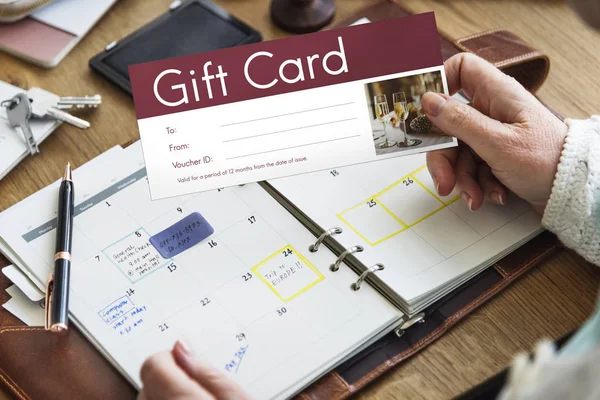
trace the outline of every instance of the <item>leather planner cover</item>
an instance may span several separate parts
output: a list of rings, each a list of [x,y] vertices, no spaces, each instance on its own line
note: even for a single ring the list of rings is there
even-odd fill
[[[47,400],[71,398],[100,399],[135,399],[136,391],[83,336],[78,330],[73,328],[68,336],[60,337],[49,334],[41,327],[27,327],[5,310],[0,308],[0,382],[18,399],[43,399]],[[559,243],[552,234],[545,232],[483,272],[427,309],[423,320],[406,329],[401,336],[393,332],[337,367],[298,395],[302,399],[340,399],[348,397],[387,371],[430,344],[472,311],[496,294],[558,248]],[[443,56],[447,58],[461,51],[469,51],[486,59],[516,79],[533,92],[544,82],[549,70],[548,58],[506,30],[494,30],[455,40],[440,34]],[[348,25],[361,18],[365,17],[372,21],[403,16],[411,14],[391,0],[380,0],[341,24]],[[11,284],[6,277],[0,274],[0,305],[9,299],[5,289]],[[0,255],[0,268],[9,262]]]

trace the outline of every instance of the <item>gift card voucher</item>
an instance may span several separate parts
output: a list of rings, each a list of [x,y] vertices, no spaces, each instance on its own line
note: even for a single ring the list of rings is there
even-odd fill
[[[456,145],[456,140],[437,130],[425,116],[421,107],[421,97],[426,91],[448,92],[434,13],[418,15],[187,56],[134,65],[129,68],[133,94],[152,198],[157,199],[217,188],[417,153]]]

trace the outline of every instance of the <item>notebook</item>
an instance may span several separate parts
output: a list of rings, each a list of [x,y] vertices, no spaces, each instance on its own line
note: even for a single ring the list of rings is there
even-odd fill
[[[540,231],[539,218],[514,198],[506,208],[488,205],[474,215],[453,195],[442,199],[434,194],[420,155],[236,187],[151,202],[140,143],[125,148],[115,147],[74,171],[76,189],[70,319],[112,364],[136,387],[140,388],[139,371],[143,360],[155,352],[171,348],[178,338],[186,339],[198,355],[232,376],[257,398],[285,398],[295,394],[335,366],[403,323],[405,319]],[[58,181],[0,214],[0,250],[43,291],[53,264]],[[163,258],[160,242],[185,249],[200,228],[207,237],[178,254]],[[325,244],[314,251],[316,226],[341,228],[342,233],[331,235]],[[333,270],[340,254],[331,243],[341,246],[361,245],[364,251],[344,260]],[[383,264],[384,269],[366,274],[366,282],[356,290],[357,277],[373,263]]]

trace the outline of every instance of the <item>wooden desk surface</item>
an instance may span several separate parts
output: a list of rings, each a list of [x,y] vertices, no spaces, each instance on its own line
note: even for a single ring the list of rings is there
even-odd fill
[[[593,308],[600,276],[597,270],[569,251],[561,251],[473,314],[441,339],[365,390],[358,398],[399,399],[445,399],[456,395],[504,368],[516,352],[529,350],[540,338],[557,338],[579,326]],[[88,69],[88,60],[107,44],[128,34],[166,10],[170,0],[128,0],[117,3],[82,42],[55,69],[45,70],[0,53],[0,79],[25,88],[39,86],[61,95],[102,94],[105,103],[97,110],[86,115],[93,127],[85,131],[64,125],[41,145],[41,154],[23,161],[18,168],[0,181],[0,211],[5,209],[47,185],[60,176],[67,161],[78,166],[112,147],[139,138],[132,99]],[[583,118],[600,110],[600,34],[584,26],[562,1],[506,0],[502,2],[464,0],[448,2],[405,0],[404,4],[415,12],[436,11],[438,26],[454,38],[498,27],[508,28],[549,55],[552,63],[549,79],[538,94],[543,100],[570,117]],[[262,32],[266,40],[287,36],[271,24],[268,14],[269,0],[215,0],[222,6]],[[337,21],[346,18],[373,0],[337,0]],[[0,392],[0,399],[7,398]]]

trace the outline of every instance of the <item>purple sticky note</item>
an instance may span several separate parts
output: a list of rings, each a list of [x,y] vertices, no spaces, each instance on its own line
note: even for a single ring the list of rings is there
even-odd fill
[[[156,249],[160,253],[163,258],[168,259],[192,247],[200,242],[214,233],[214,229],[199,212],[194,212],[166,229],[151,237],[150,242]]]

